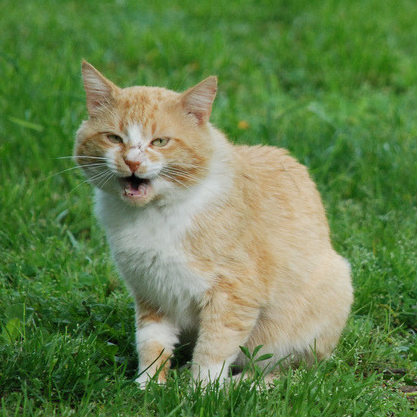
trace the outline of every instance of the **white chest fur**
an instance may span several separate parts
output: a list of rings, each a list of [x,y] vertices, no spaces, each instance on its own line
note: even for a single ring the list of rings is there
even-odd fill
[[[221,135],[213,131],[213,141],[217,143],[206,178],[191,188],[181,191],[171,185],[168,189],[162,179],[155,180],[154,184],[169,203],[163,207],[151,204],[141,208],[129,206],[117,196],[108,194],[100,190],[96,190],[96,213],[106,231],[111,250],[119,270],[135,297],[146,300],[166,313],[169,318],[182,328],[193,326],[196,320],[195,308],[204,293],[212,285],[209,281],[189,268],[182,246],[183,239],[193,226],[193,218],[204,210],[212,210],[215,206],[219,208],[227,197],[233,182],[230,167],[229,146]]]
[[[150,301],[153,305],[157,306],[181,327],[193,327],[195,319],[195,306],[209,286],[205,279],[192,271],[187,265],[186,258],[181,248],[181,242],[186,232],[193,222],[189,212],[180,207],[167,209],[156,207],[136,208],[128,206],[117,198],[98,190],[96,196],[96,212],[102,224],[105,228],[112,253],[119,270],[133,294],[141,299]]]

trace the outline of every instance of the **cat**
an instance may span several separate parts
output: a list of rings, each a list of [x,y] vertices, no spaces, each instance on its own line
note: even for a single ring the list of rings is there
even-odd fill
[[[83,121],[76,135],[74,159],[95,189],[95,212],[106,233],[113,258],[135,301],[136,321],[136,342],[139,359],[138,383],[144,386],[152,378],[161,383],[166,382],[171,356],[181,334],[195,334],[191,371],[194,379],[203,383],[229,378],[231,365],[244,366],[245,358],[241,345],[251,351],[262,344],[259,354],[273,353],[273,357],[263,362],[266,374],[282,358],[309,362],[328,357],[337,344],[348,317],[353,298],[349,263],[332,249],[325,212],[318,192],[306,169],[284,150],[267,146],[233,146],[221,132],[211,125],[209,120],[217,89],[217,78],[212,76],[180,94],[163,88],[138,86],[122,89],[107,79],[90,64],[83,60],[82,71],[89,120]]]

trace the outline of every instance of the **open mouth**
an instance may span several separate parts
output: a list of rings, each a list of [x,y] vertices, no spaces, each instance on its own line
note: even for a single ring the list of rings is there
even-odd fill
[[[142,198],[146,196],[150,185],[150,179],[139,178],[133,175],[132,176],[121,178],[121,184],[124,190],[124,195],[129,198]]]

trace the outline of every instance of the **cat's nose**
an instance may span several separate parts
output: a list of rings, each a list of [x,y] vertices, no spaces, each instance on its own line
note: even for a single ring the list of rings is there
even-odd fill
[[[141,163],[140,161],[136,160],[130,160],[126,158],[124,158],[124,160],[126,164],[130,169],[132,172],[132,173],[136,172],[139,167],[140,167]]]

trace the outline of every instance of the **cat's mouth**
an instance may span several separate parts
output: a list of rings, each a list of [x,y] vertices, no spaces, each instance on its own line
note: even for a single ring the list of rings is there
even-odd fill
[[[123,188],[123,195],[131,199],[141,199],[147,196],[149,190],[150,184],[150,180],[143,178],[139,178],[134,175],[130,175],[132,176],[121,178],[120,181]]]

